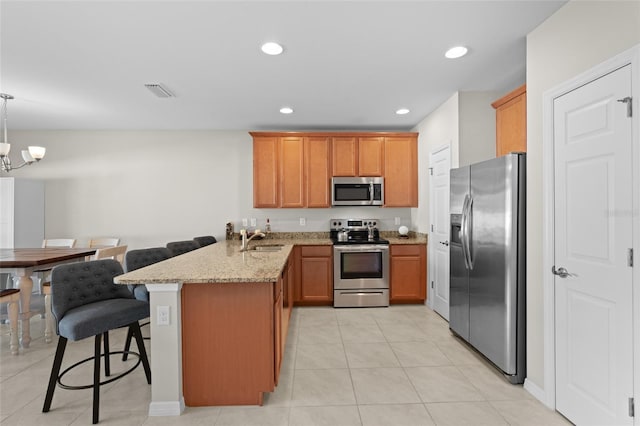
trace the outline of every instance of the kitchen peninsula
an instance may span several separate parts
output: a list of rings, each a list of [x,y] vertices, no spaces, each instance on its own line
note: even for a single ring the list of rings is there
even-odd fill
[[[185,406],[222,405],[261,405],[264,392],[272,392],[277,382],[293,300],[291,281],[293,262],[289,261],[294,242],[288,241],[277,247],[241,252],[239,241],[223,241],[117,277],[115,281],[119,284],[145,284],[150,293],[151,313],[151,335],[150,346],[152,374],[152,395],[149,410],[149,416],[180,415]],[[258,244],[274,244],[269,239],[261,242],[252,242],[252,249]]]

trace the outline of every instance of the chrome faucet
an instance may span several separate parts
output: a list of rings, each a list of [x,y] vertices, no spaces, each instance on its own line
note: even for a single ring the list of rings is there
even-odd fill
[[[253,238],[258,237],[265,237],[265,234],[257,230],[250,236],[252,237],[247,238],[247,233],[246,229],[241,229],[240,233],[242,238],[241,249],[240,251],[243,252],[249,250],[249,246],[248,248],[249,243]]]

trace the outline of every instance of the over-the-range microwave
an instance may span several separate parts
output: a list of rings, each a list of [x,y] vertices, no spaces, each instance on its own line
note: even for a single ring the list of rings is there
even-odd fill
[[[334,177],[332,180],[332,206],[382,206],[384,203],[384,177]]]

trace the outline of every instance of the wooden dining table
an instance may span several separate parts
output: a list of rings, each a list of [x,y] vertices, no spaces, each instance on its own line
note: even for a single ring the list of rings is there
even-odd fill
[[[23,348],[28,348],[31,341],[30,328],[30,319],[32,315],[30,308],[31,295],[33,287],[31,276],[36,270],[48,269],[60,264],[82,261],[96,252],[96,248],[67,248],[54,247],[50,248],[30,248],[0,249],[0,272],[19,277],[18,285],[20,289],[20,317],[22,324],[22,331],[20,343]]]

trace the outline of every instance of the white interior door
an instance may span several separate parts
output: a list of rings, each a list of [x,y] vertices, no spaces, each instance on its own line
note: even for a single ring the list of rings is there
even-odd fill
[[[450,221],[449,202],[450,180],[450,147],[448,145],[430,153],[429,159],[430,169],[430,222],[431,220],[429,239],[429,263],[428,267],[430,296],[433,309],[448,321],[449,317],[449,235]]]
[[[632,245],[632,120],[628,117],[626,104],[617,101],[631,95],[631,66],[626,66],[555,99],[554,104],[554,181],[555,277],[556,409],[573,422],[580,425],[610,425],[633,424],[633,418],[629,416],[629,398],[633,396],[633,376],[632,269],[627,258]],[[567,276],[559,268],[566,268]]]

